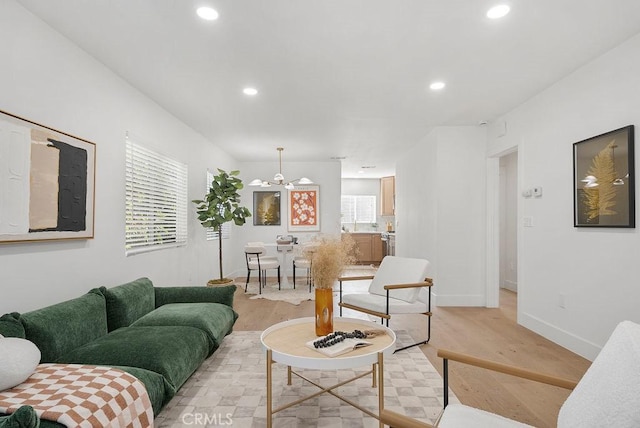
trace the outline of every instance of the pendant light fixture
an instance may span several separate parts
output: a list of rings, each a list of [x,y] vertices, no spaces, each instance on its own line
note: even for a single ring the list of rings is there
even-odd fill
[[[284,188],[290,190],[295,188],[295,184],[302,185],[314,184],[309,178],[304,177],[288,181],[285,179],[282,173],[282,152],[285,148],[279,147],[277,148],[279,155],[279,172],[274,175],[273,181],[264,180],[257,178],[251,181],[248,185],[251,186],[270,187],[273,185],[280,185],[286,187]]]

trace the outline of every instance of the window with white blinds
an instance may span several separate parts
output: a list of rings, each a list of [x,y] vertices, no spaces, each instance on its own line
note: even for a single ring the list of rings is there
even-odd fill
[[[229,239],[230,235],[231,227],[231,222],[227,222],[222,225],[222,239]],[[206,240],[218,240],[218,233],[212,228],[206,228]],[[214,178],[214,174],[211,171],[207,170],[207,180],[205,190],[206,195],[208,193],[212,182]]]
[[[359,223],[376,223],[376,196],[372,195],[343,195],[341,198],[341,223],[344,224],[350,223],[351,224],[358,222]]]
[[[188,175],[187,166],[183,164],[138,144],[127,138],[126,145],[126,230],[125,250],[126,255],[183,245],[187,243],[187,208],[188,204],[187,191]]]

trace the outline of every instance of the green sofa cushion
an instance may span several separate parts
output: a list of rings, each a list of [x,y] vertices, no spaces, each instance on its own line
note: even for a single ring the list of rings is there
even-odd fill
[[[105,299],[99,290],[95,289],[80,297],[20,315],[20,321],[24,327],[27,339],[35,343],[41,352],[41,362],[54,362],[61,356],[79,347],[107,334],[107,325]]]
[[[197,328],[205,332],[209,339],[209,355],[213,353],[220,345],[225,336],[231,332],[238,315],[231,307],[218,303],[173,303],[164,305],[144,316],[132,324],[132,327],[153,326],[188,326]]]
[[[108,331],[112,331],[122,327],[127,327],[141,317],[155,309],[155,296],[153,284],[148,278],[140,278],[136,280],[116,287],[110,288],[101,287],[100,290],[104,295],[106,300]]]
[[[206,333],[196,328],[180,326],[151,326],[149,327],[127,327],[121,328],[69,352],[56,360],[61,363],[71,363],[135,367],[146,369],[163,375],[173,389],[170,393],[174,394],[207,357],[209,350],[209,341]]]
[[[0,317],[0,335],[6,337],[10,337],[25,338],[25,331],[23,326],[19,319],[20,315],[18,313],[14,312],[15,313],[5,314]]]
[[[236,285],[228,285],[230,286],[212,287],[195,287],[191,286],[183,287],[155,287],[155,299],[156,307],[160,307],[169,303],[199,303],[203,302],[216,303],[220,303],[228,306],[233,307],[234,294],[236,290]]]
[[[22,406],[12,414],[7,416],[0,416],[0,428],[40,428],[40,421],[34,409],[30,406]]]

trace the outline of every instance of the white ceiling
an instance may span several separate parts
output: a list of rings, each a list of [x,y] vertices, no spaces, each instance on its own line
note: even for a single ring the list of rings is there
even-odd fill
[[[160,105],[241,161],[277,161],[276,147],[284,146],[283,161],[331,161],[330,157],[343,156],[343,177],[376,177],[393,174],[395,155],[420,141],[432,127],[440,125],[474,125],[495,119],[591,60],[640,31],[640,0],[510,0],[511,13],[498,22],[487,19],[486,10],[500,0],[64,0],[17,0],[24,6]],[[194,10],[205,3],[215,8],[221,16],[217,21],[206,22],[197,17]],[[444,91],[433,93],[427,87],[436,78],[448,83]],[[241,89],[250,84],[261,92],[251,99],[243,95]],[[356,173],[361,166],[376,166],[363,174]]]

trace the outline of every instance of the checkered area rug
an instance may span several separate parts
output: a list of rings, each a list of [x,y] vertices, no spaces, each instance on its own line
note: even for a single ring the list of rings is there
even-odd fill
[[[237,428],[266,427],[266,356],[259,339],[261,332],[249,331],[236,331],[225,338],[221,347],[192,376],[155,420],[155,426],[163,428],[205,426],[210,427],[230,425]],[[421,351],[417,348],[411,348],[385,358],[385,407],[426,422],[434,422],[443,406],[443,386],[441,377]],[[356,428],[378,427],[378,421],[330,395],[324,394],[274,414],[273,426],[279,428],[313,427]],[[276,363],[273,368],[273,404],[275,408],[317,391],[316,387],[293,375],[292,386],[286,385],[286,366]],[[377,414],[377,388],[372,388],[372,379],[370,375],[335,390],[342,395]],[[370,367],[363,367],[361,371],[353,370],[320,371],[310,370],[299,370],[302,375],[324,386],[332,385],[366,371]],[[397,331],[399,343],[411,343],[411,339],[405,331]],[[450,403],[459,402],[454,394],[450,391]]]

